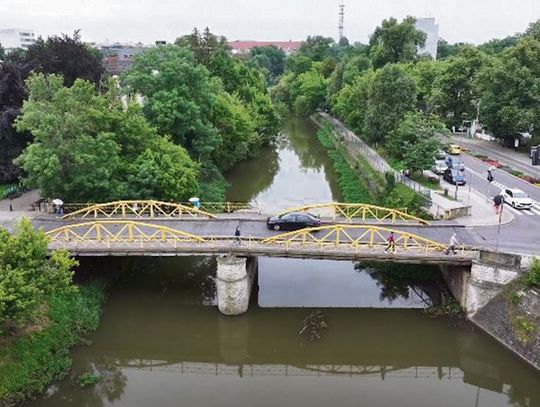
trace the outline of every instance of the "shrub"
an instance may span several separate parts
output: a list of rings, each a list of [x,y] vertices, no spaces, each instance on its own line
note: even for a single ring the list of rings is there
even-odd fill
[[[101,375],[91,372],[86,372],[78,377],[77,382],[81,388],[82,388],[94,385],[100,381],[101,379]]]
[[[525,278],[525,284],[529,287],[531,287],[540,288],[540,261],[536,258],[534,258],[531,263],[530,270],[528,274]]]

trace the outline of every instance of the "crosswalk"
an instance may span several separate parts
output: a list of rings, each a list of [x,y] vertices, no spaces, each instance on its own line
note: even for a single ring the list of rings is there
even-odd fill
[[[517,216],[540,216],[540,205],[538,202],[534,202],[531,209],[514,209],[510,204],[505,203],[503,210],[508,210]],[[506,189],[504,185],[494,180],[491,184],[496,187],[496,190],[499,191]]]

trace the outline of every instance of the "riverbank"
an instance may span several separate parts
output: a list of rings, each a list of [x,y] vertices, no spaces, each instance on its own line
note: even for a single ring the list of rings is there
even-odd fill
[[[80,287],[76,292],[59,296],[52,296],[47,303],[48,309],[45,316],[39,319],[31,326],[23,330],[17,337],[0,339],[4,342],[0,348],[0,406],[5,407],[14,405],[33,396],[38,393],[43,392],[48,384],[66,376],[71,366],[70,348],[76,345],[84,344],[88,335],[97,329],[103,304],[105,300],[105,284],[101,282],[93,282],[85,286]]]
[[[423,208],[425,198],[400,183],[396,183],[392,174],[388,175],[377,168],[373,168],[370,163],[361,156],[348,150],[347,146],[334,131],[331,124],[319,117],[313,116],[312,119],[319,128],[317,135],[322,144],[328,150],[328,154],[332,160],[338,176],[338,183],[346,202],[357,202],[368,203],[403,210],[416,216],[430,218]]]

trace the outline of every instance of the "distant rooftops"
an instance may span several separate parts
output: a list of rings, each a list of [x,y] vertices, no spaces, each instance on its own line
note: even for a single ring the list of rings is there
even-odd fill
[[[228,44],[231,48],[233,53],[245,53],[249,52],[252,48],[256,47],[267,46],[275,46],[281,49],[286,53],[296,52],[300,47],[302,41],[261,41],[239,40],[235,41],[229,41]]]

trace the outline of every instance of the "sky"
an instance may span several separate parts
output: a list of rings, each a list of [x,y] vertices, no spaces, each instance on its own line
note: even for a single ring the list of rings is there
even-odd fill
[[[171,41],[196,27],[203,28],[208,26],[214,34],[224,35],[230,40],[303,40],[309,35],[319,34],[336,38],[338,34],[338,0],[107,0],[0,0],[0,28],[28,28],[45,37],[53,34],[70,33],[77,29],[81,30],[82,40],[90,42],[141,42],[149,44],[157,40]],[[476,44],[524,31],[529,23],[540,18],[540,0],[345,0],[345,34],[351,42],[367,42],[370,35],[383,19],[393,16],[400,19],[408,15],[419,17],[435,17],[440,29],[440,36],[451,42],[468,42]]]

